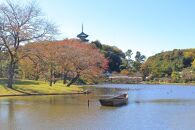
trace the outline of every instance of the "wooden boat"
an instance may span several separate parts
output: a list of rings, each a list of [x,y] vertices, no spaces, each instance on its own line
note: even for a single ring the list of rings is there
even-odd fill
[[[92,93],[92,92],[88,90],[84,90],[83,93],[84,94],[88,94]]]
[[[126,105],[128,102],[128,94],[122,94],[122,95],[115,97],[107,99],[99,99],[100,102],[102,106],[119,106]]]

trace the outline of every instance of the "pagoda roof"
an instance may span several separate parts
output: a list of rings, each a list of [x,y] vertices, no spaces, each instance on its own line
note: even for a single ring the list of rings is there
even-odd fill
[[[90,40],[86,39],[89,35],[85,34],[83,31],[83,23],[82,25],[82,32],[76,36],[80,39],[80,40],[84,42],[88,42]]]
[[[86,38],[90,35],[88,35],[83,32],[82,32],[76,36],[80,38],[81,37]]]

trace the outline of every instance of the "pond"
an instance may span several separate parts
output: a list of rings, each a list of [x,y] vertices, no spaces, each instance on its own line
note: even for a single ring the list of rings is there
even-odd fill
[[[191,86],[162,85],[137,85],[111,84],[109,85],[98,85],[92,88],[93,93],[88,95],[76,95],[54,96],[37,96],[15,97],[0,98],[0,130],[56,130],[73,129],[107,130],[151,130],[187,130],[195,128],[195,87]],[[105,98],[114,96],[128,91],[129,97],[129,101],[128,105],[121,107],[102,107],[97,99],[101,98]],[[90,101],[88,108],[88,100]]]

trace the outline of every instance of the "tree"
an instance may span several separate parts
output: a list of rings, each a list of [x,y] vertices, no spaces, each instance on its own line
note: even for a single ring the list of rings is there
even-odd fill
[[[92,46],[96,46],[95,47],[100,49],[100,50],[105,56],[108,61],[108,71],[111,72],[119,72],[122,70],[120,69],[124,69],[125,65],[124,67],[123,61],[125,60],[125,53],[121,50],[115,46],[112,46],[103,44],[102,45],[100,41],[96,40],[95,42],[94,40],[91,44]]]
[[[51,86],[52,86],[52,82],[54,82],[57,74],[62,75],[63,75],[64,81],[65,84],[67,79],[67,78],[71,81],[68,83],[68,87],[69,86],[77,81],[77,80],[83,78],[81,79],[92,77],[96,77],[102,74],[102,73],[107,67],[107,61],[102,53],[100,53],[99,49],[95,48],[88,44],[83,43],[78,40],[72,39],[71,40],[67,39],[62,41],[48,42],[40,42],[28,44],[21,48],[21,53],[26,56],[27,60],[29,59],[33,61],[28,63],[33,63],[35,66],[38,65],[39,70],[46,75],[49,77],[45,76],[49,79],[50,85]],[[37,69],[33,69],[34,71]],[[28,70],[23,70],[26,71]]]
[[[192,63],[192,67],[195,71],[195,58]]]
[[[104,45],[102,47],[102,51],[107,59],[108,61],[108,66],[110,67],[107,69],[111,72],[116,71],[116,72],[120,72],[121,68],[120,68],[122,64],[122,60],[125,59],[125,54],[118,48],[114,46]]]
[[[148,63],[145,63],[141,65],[140,69],[143,76],[144,81],[148,75],[149,77],[150,72],[149,65]]]
[[[74,40],[65,40],[58,43],[65,47],[61,48],[62,49],[66,49],[59,51],[63,53],[61,53],[61,57],[62,63],[63,61],[66,62],[64,68],[68,66],[70,67],[68,68],[66,68],[72,75],[71,79],[67,86],[69,86],[75,82],[80,78],[93,77],[93,76],[97,77],[97,76],[102,74],[103,70],[104,72],[106,68],[107,70],[107,61],[104,56],[100,51],[99,49],[95,48],[94,48],[90,45],[81,43],[80,41],[76,40],[72,39]],[[74,50],[76,51],[71,51]]]
[[[182,72],[182,78],[184,82],[194,81],[195,79],[195,72],[194,72],[190,69],[189,68],[185,68]]]
[[[55,47],[53,48],[48,48],[48,45],[46,45],[50,42],[46,41],[44,42],[30,43],[23,46],[19,49],[19,54],[17,54],[24,57],[19,61],[19,65],[21,70],[21,77],[28,78],[28,79],[37,80],[41,77],[45,79],[45,80],[49,79],[49,77],[47,73],[49,68],[48,65],[50,65],[50,63],[48,60],[50,55],[47,53],[52,53],[54,49],[55,51]],[[48,52],[48,50],[52,50],[50,51]]]
[[[54,78],[56,77],[54,77],[59,61],[60,55],[59,51],[61,46],[58,45],[53,42],[45,41],[46,42],[41,42],[28,44],[19,50],[25,55],[25,58],[22,60],[26,61],[30,60],[32,61],[27,63],[31,64],[30,63],[34,64],[30,66],[34,66],[34,73],[36,78],[34,79],[38,79],[40,73],[44,73],[45,75],[45,79],[48,79],[50,83],[50,85],[51,87],[54,80],[55,82]],[[27,65],[23,68],[25,68],[30,65]]]
[[[134,71],[139,71],[143,62],[145,61],[146,57],[143,55],[138,51],[137,51],[135,56],[135,60],[133,64]]]
[[[128,49],[130,50],[127,50],[126,54],[125,52],[125,55],[128,60],[133,60],[131,59],[133,54],[132,50]]]
[[[90,43],[93,45],[94,45],[101,50],[102,50],[102,45],[100,41],[97,40]]]
[[[135,61],[140,62],[138,63],[143,63],[145,61],[146,57],[143,55],[138,51],[137,50],[135,57]]]
[[[179,82],[180,78],[180,76],[179,72],[173,71],[171,75],[172,80],[175,82]]]
[[[125,52],[126,60],[126,68],[130,70],[128,71],[131,71],[133,64],[134,60],[133,62],[132,57],[133,53],[132,50],[128,49],[130,50],[127,50],[126,54]]]
[[[51,34],[56,34],[56,29],[54,25],[50,23],[45,19],[41,13],[41,11],[37,6],[37,5],[30,3],[26,5],[23,5],[19,3],[14,3],[10,1],[8,1],[5,3],[0,4],[0,48],[1,48],[9,54],[9,59],[8,76],[8,80],[7,87],[12,88],[13,81],[15,68],[17,65],[21,57],[19,57],[18,52],[19,49],[22,43],[23,44],[28,43],[28,42],[47,38],[51,38]]]
[[[177,49],[175,49],[171,51],[162,52],[148,58],[146,62],[142,65],[142,71],[146,77],[151,75],[156,78],[162,78],[164,77],[171,78],[181,82],[183,80],[187,81],[194,76],[190,76],[191,74],[192,69],[190,68],[193,68],[194,61],[193,61],[195,57],[195,49],[185,49],[181,50]],[[178,80],[178,72],[180,75],[180,79]],[[183,74],[183,78],[182,76]]]
[[[0,77],[2,78],[6,77],[7,73],[6,75],[7,65],[7,60],[8,56],[7,53],[4,52],[0,50]]]

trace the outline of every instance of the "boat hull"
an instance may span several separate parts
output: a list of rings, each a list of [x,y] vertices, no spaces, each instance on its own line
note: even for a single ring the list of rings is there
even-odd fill
[[[125,95],[120,95],[120,96],[108,99],[99,99],[101,105],[104,106],[118,106],[127,105],[128,103],[128,97]]]

